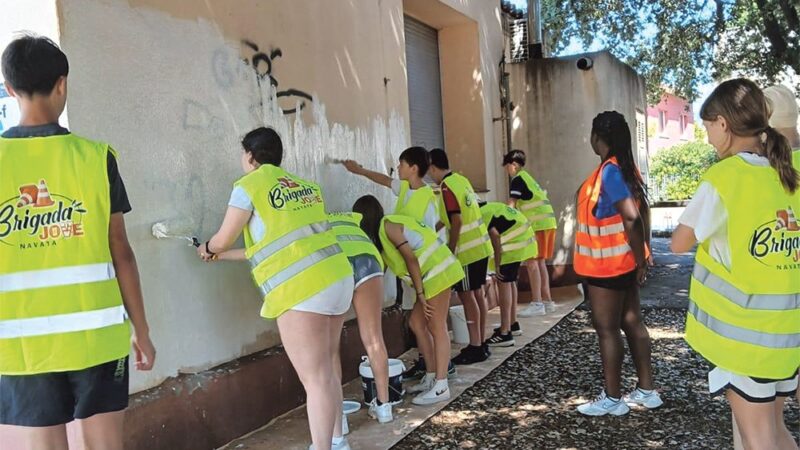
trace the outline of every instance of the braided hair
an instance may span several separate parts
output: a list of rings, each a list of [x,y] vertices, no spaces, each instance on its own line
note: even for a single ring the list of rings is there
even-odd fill
[[[592,135],[607,145],[610,149],[606,159],[616,157],[624,179],[634,198],[644,205],[647,201],[646,188],[637,166],[633,155],[630,129],[623,115],[615,111],[606,111],[597,115],[592,122]]]

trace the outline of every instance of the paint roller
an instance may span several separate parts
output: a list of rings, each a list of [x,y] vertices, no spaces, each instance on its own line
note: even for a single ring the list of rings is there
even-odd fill
[[[324,163],[327,164],[333,165],[337,164],[341,164],[345,162],[345,160],[344,159],[334,158],[327,155],[325,155],[324,158]]]
[[[185,240],[195,247],[199,247],[200,243],[197,237],[193,236],[191,231],[195,228],[193,223],[188,220],[174,220],[172,221],[163,221],[154,223],[152,227],[152,234],[157,239],[174,239]]]

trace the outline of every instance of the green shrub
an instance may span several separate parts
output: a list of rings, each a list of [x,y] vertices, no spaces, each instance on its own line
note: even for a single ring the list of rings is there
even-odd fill
[[[711,145],[701,142],[690,142],[685,144],[678,145],[659,151],[652,160],[650,165],[651,191],[655,200],[685,200],[690,199],[698,187],[701,177],[707,169],[718,160],[714,149]]]

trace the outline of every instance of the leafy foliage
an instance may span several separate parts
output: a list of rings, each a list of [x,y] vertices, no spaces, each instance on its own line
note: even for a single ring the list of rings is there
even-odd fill
[[[674,146],[660,151],[654,156],[650,166],[650,175],[654,186],[658,187],[657,192],[651,192],[657,196],[654,200],[683,200],[690,199],[698,187],[701,177],[706,170],[717,161],[717,156],[712,146],[703,142],[696,141]]]
[[[664,86],[668,86],[678,95],[692,101],[698,96],[698,86],[735,73],[746,75],[761,83],[774,82],[792,71],[800,76],[800,2],[792,0],[542,0],[542,18],[548,48],[557,53],[565,48],[575,38],[587,46],[598,41],[646,77],[650,104],[657,104]]]

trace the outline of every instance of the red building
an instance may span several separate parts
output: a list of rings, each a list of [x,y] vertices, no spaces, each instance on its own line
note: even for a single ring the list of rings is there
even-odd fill
[[[652,158],[659,150],[692,141],[694,137],[694,115],[692,104],[686,100],[670,93],[664,93],[659,104],[647,107],[649,153]]]

